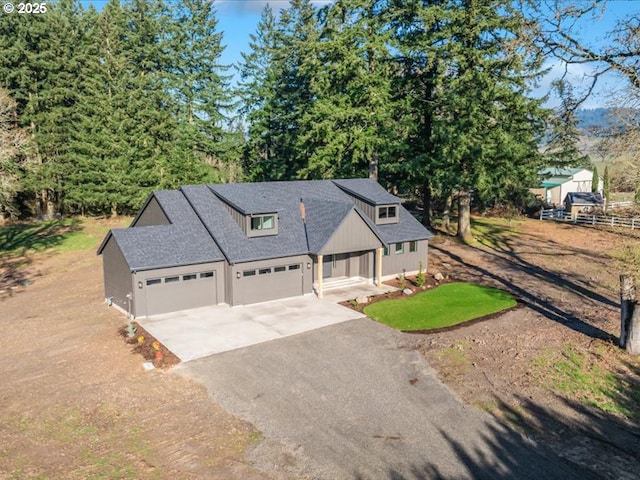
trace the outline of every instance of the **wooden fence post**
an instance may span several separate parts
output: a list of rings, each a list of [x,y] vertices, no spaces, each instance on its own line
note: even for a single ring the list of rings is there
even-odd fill
[[[633,306],[635,307],[629,323],[627,334],[626,350],[629,354],[634,355],[640,355],[640,308],[637,307],[637,303]]]
[[[629,275],[622,274],[620,277],[620,292],[621,314],[621,325],[619,341],[619,345],[621,348],[625,348],[627,344],[627,338],[631,321],[636,303],[635,288],[633,277]]]

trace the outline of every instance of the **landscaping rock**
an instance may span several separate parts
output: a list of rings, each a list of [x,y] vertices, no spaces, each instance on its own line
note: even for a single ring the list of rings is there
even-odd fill
[[[408,295],[412,295],[413,293],[412,289],[406,288],[403,290],[403,294]]]
[[[436,272],[438,273],[434,274],[434,279],[437,281],[443,281],[445,277],[444,276],[441,272]]]
[[[442,265],[444,268],[449,269],[452,267],[450,263],[444,262],[443,261]]]
[[[357,304],[365,304],[369,303],[369,298],[365,296],[361,296],[363,297],[357,297],[355,300]]]

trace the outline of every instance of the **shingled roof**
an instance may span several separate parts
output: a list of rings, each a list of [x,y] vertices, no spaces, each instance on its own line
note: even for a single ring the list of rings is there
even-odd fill
[[[147,269],[216,261],[225,259],[231,264],[257,260],[318,253],[347,215],[354,209],[383,244],[427,239],[433,236],[407,211],[399,205],[399,224],[375,225],[353,202],[346,192],[374,205],[387,204],[400,204],[401,200],[385,191],[377,182],[367,179],[350,179],[204,185],[183,186],[177,190],[153,192],[171,225],[136,227],[112,231],[131,269]],[[269,236],[248,237],[229,212],[229,205],[244,215],[274,213],[278,215],[278,234]],[[301,201],[305,204],[306,224],[302,219],[300,206]],[[107,237],[97,253],[101,253],[107,241]]]

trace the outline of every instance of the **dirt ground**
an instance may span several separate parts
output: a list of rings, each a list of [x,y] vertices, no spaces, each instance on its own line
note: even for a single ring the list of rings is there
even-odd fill
[[[620,330],[619,295],[619,276],[626,267],[614,258],[622,245],[640,240],[630,230],[600,231],[592,228],[529,220],[497,223],[478,220],[480,224],[479,244],[475,247],[462,245],[447,237],[436,238],[430,250],[429,274],[440,272],[449,280],[466,280],[488,284],[512,292],[524,306],[500,316],[451,331],[415,336],[418,346],[446,383],[466,402],[489,412],[530,437],[549,445],[562,456],[587,466],[607,479],[640,479],[640,359],[631,357],[616,346]],[[607,378],[614,392],[588,387]],[[563,376],[571,365],[577,365],[576,371]]]
[[[212,401],[203,387],[160,369],[145,371],[142,366],[145,359],[118,333],[127,319],[103,303],[101,258],[91,248],[76,252],[56,253],[50,251],[30,256],[20,275],[33,283],[0,298],[0,480],[37,479],[187,479],[240,478],[254,480],[268,478],[244,463],[244,452],[260,439],[260,434],[251,426],[228,414]],[[96,248],[106,227],[91,224],[102,233],[96,235]]]
[[[243,462],[245,451],[260,442],[261,435],[253,427],[226,413],[212,401],[203,387],[160,369],[146,371],[141,367],[145,359],[120,334],[126,318],[103,304],[101,260],[92,248],[58,254],[51,250],[11,262],[11,275],[25,285],[0,296],[0,479],[83,479],[87,478],[180,479],[240,478],[250,480],[268,478]],[[411,347],[420,349],[445,382],[466,402],[487,411],[536,440],[547,443],[568,459],[586,464],[605,477],[621,479],[640,478],[639,360],[627,356],[614,345],[619,330],[618,279],[622,265],[609,254],[625,242],[638,241],[627,232],[609,232],[533,220],[486,224],[482,229],[481,244],[474,248],[440,235],[431,243],[429,275],[440,272],[449,279],[478,281],[511,291],[524,306],[492,319],[450,331],[408,336]],[[599,372],[613,372],[619,396],[612,401],[624,410],[594,408],[612,399],[591,398],[596,394],[562,391],[549,383],[555,364],[575,351]],[[90,222],[97,244],[111,222]]]

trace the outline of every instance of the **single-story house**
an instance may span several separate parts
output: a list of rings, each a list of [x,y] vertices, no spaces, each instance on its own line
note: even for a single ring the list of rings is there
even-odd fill
[[[559,207],[565,202],[567,194],[571,192],[588,193],[592,191],[593,171],[582,168],[556,168],[550,167],[538,170],[538,175],[540,179],[540,187],[530,190],[536,195],[542,198],[545,203]],[[598,192],[602,193],[603,187],[603,183],[600,179],[598,188]]]
[[[381,281],[402,274],[415,274],[420,267],[427,269],[428,241],[432,234],[403,207],[400,199],[384,190],[376,181],[368,179],[343,179],[183,186],[175,190],[156,191],[151,194],[128,228],[110,230],[97,251],[103,258],[105,296],[107,303],[137,317],[218,304],[241,305],[313,293],[322,298],[324,286],[334,278],[359,277],[379,285]]]
[[[564,202],[565,212],[568,212],[574,219],[578,213],[592,213],[603,210],[604,202],[602,195],[596,192],[569,192],[566,197]]]

